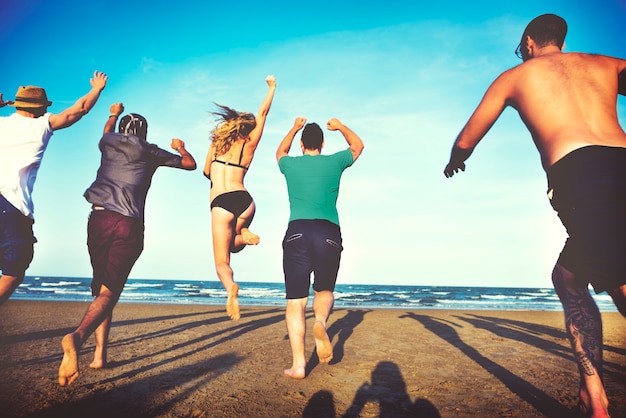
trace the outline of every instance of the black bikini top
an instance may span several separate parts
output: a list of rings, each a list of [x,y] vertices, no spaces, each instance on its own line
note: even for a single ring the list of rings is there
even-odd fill
[[[218,160],[214,158],[213,162],[215,162],[223,164],[228,166],[232,166],[240,168],[241,168],[247,171],[248,167],[241,165],[242,158],[245,145],[245,140],[242,146],[239,158],[239,163],[233,163],[225,161]]]
[[[245,145],[245,141],[242,146],[239,159],[239,163],[233,163],[216,159],[216,157],[211,161],[223,164],[227,166],[231,166],[239,168],[243,168],[242,169],[247,171],[248,167],[241,165],[242,158]],[[204,174],[206,178],[210,180],[210,173],[208,174]]]

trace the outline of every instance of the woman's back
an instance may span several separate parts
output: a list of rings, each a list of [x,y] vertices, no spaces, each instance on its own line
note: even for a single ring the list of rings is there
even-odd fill
[[[241,138],[234,142],[228,151],[221,155],[213,155],[211,161],[209,173],[211,182],[211,201],[217,196],[223,193],[239,190],[246,190],[244,184],[244,177],[253,158],[255,145],[248,143],[247,139]],[[212,150],[214,153],[214,147],[212,146]]]

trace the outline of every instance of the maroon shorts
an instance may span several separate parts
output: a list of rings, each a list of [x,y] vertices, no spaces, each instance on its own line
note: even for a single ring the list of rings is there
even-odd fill
[[[129,217],[107,210],[93,210],[88,220],[88,236],[87,243],[93,270],[93,278],[91,286],[93,296],[98,296],[102,285],[118,295],[122,292],[131,270],[134,264],[142,252],[144,243],[144,225],[141,219]]]

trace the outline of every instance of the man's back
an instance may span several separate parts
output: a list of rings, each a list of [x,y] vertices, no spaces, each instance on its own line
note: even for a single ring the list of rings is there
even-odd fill
[[[0,191],[10,203],[18,209],[26,216],[33,217],[34,208],[32,200],[32,194],[35,181],[43,156],[53,132],[49,123],[49,113],[37,118],[26,117],[16,113],[10,116],[0,118]]]
[[[244,178],[251,163],[253,155],[248,157],[247,159],[243,158],[246,150],[246,139],[241,139],[231,146],[230,150],[223,155],[219,156],[213,156],[213,163],[211,163],[209,177],[211,182],[210,199],[211,201],[219,195],[230,191],[241,190],[246,190],[244,183]],[[212,147],[213,153],[215,148]]]
[[[619,73],[626,69],[626,61],[604,56],[576,53],[564,53],[556,52],[532,58],[521,65],[506,72],[496,81],[502,80],[506,83],[508,90],[508,104],[516,108],[531,133],[542,158],[545,169],[573,150],[589,145],[600,145],[626,147],[626,135],[619,124],[616,111]]]
[[[298,219],[325,219],[339,225],[339,219],[336,204],[338,196],[341,176],[344,170],[353,163],[353,156],[349,150],[344,150],[331,155],[306,155],[295,157],[285,156],[279,160],[279,168],[286,178],[290,205],[290,221]]]
[[[146,197],[154,173],[159,166],[182,167],[181,157],[170,153],[144,141],[136,136],[113,133],[106,133],[101,140],[99,146],[102,153],[101,164],[98,170],[96,179],[83,195],[91,203],[119,213],[126,216],[143,219]]]

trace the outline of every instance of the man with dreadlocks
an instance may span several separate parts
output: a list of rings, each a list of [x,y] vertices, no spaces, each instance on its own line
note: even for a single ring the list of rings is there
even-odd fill
[[[78,356],[81,347],[88,337],[95,332],[96,346],[91,368],[101,368],[107,365],[107,342],[112,320],[112,313],[134,264],[143,250],[144,242],[144,211],[146,198],[153,175],[158,167],[165,166],[187,170],[194,170],[197,164],[181,139],[173,138],[170,146],[181,155],[173,154],[147,142],[147,120],[140,115],[132,113],[125,115],[119,122],[118,133],[114,133],[115,123],[124,109],[122,102],[110,106],[111,114],[107,120],[99,146],[102,156],[96,179],[83,195],[92,205],[92,211],[89,217],[87,243],[93,269],[92,292],[94,298],[77,329],[63,338],[62,343],[64,355],[59,371],[59,382],[61,386],[69,385],[79,377]]]

